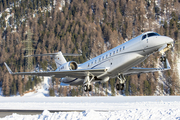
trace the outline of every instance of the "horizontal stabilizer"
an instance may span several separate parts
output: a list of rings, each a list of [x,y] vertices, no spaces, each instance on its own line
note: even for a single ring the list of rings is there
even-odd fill
[[[75,54],[65,53],[61,53],[65,56],[82,56],[82,54]]]
[[[4,62],[5,65],[8,70],[9,73],[12,74],[13,74],[13,73],[6,63]]]
[[[57,53],[48,53],[46,54],[38,54],[23,56],[26,57],[32,57],[45,56],[50,56],[57,55]]]
[[[83,54],[75,54],[63,53],[60,51],[56,53],[50,53],[42,54],[28,55],[24,57],[32,57],[45,56],[49,56],[53,58],[54,58],[56,65],[57,68],[63,64],[67,62],[65,58],[63,57],[66,56],[80,56]]]
[[[26,57],[32,57],[45,56],[51,56],[51,57],[59,54],[57,53],[48,53],[46,54],[38,54],[23,56]],[[83,54],[74,54],[66,53],[62,53],[64,57],[65,56],[81,56]]]

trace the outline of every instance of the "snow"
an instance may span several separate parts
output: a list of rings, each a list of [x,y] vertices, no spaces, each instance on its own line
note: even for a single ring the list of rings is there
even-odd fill
[[[30,92],[25,94],[23,97],[40,97],[40,98],[44,97],[49,96],[49,91],[47,90],[41,89],[39,89],[34,92]],[[21,96],[16,96],[19,97]]]
[[[39,97],[40,98],[49,96],[49,91],[48,90],[50,86],[51,81],[51,77],[44,77],[44,79],[40,86],[38,86],[34,92],[31,92],[24,94],[23,98],[24,97]],[[19,97],[21,96],[16,96]]]
[[[42,120],[59,120],[57,119],[69,120],[73,119],[74,120],[104,120],[127,119],[133,120],[140,119],[138,120],[144,119],[148,120],[161,119],[166,119],[171,120],[173,119],[180,120],[180,96],[125,96],[121,95],[113,97],[112,96],[86,97],[49,97],[48,90],[51,85],[51,77],[44,77],[44,81],[36,88],[35,92],[31,92],[27,93],[23,96],[16,96],[6,97],[0,96],[0,110],[42,110],[43,112],[39,115],[22,115],[15,113],[0,119],[5,120],[37,120],[35,119]],[[57,111],[64,111],[62,110],[70,111],[74,111],[72,112],[48,112],[52,110]],[[84,112],[74,112],[79,110]],[[1,87],[0,89],[0,95],[1,93]]]
[[[23,95],[22,97],[20,95],[14,96],[10,96],[13,97],[21,97],[21,98],[24,97],[29,97],[34,98],[35,97],[42,98],[50,96],[49,95],[49,88],[51,84],[51,77],[44,77],[44,79],[42,83],[37,87],[35,87],[35,91],[31,92],[29,92]],[[1,86],[0,89],[0,98],[3,97],[2,88]]]
[[[38,115],[21,115],[14,113],[12,115],[2,118],[2,120],[13,120],[17,119],[19,120],[26,119],[30,120],[32,119],[36,120],[37,119],[42,120],[46,119],[47,120],[61,119],[68,120],[72,119],[79,120],[103,120],[110,119],[108,120],[121,119],[130,119],[134,120],[139,119],[147,119],[151,120],[158,119],[169,119],[167,120],[175,119],[180,120],[180,96],[127,96],[105,97],[45,97],[47,98],[35,96],[27,97],[1,97],[0,102],[0,109],[17,110],[15,109],[24,110],[43,110],[42,114]],[[81,110],[84,112],[56,112],[52,113],[47,110],[70,110],[74,111],[77,110]]]
[[[180,110],[178,109],[170,109],[166,110],[156,109],[132,109],[134,110],[116,111],[110,112],[112,111],[106,112],[97,112],[93,110],[87,110],[83,112],[64,112],[50,113],[49,111],[45,110],[44,111],[41,115],[22,115],[14,114],[10,116],[8,116],[2,119],[3,120],[8,120],[25,119],[31,120],[29,119],[48,120],[69,120],[73,119],[74,120],[107,120],[105,119],[111,120],[122,119],[135,120],[140,119],[148,120],[163,119],[170,120],[174,119],[179,120],[180,118],[180,114],[179,116]]]

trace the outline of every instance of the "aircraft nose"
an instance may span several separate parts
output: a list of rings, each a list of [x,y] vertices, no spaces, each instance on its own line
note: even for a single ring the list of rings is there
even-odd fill
[[[170,44],[174,42],[174,40],[172,38],[168,37],[165,38],[165,43],[166,43]]]

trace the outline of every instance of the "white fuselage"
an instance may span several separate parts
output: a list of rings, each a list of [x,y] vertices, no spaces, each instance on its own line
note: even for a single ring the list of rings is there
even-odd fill
[[[160,48],[169,43],[172,43],[173,40],[171,38],[164,36],[148,36],[148,34],[153,33],[155,32],[149,32],[142,34],[132,39],[127,42],[120,45],[96,57],[86,62],[79,65],[78,64],[78,69],[94,69],[107,67],[107,70],[106,74],[100,74],[92,81],[106,81],[110,78],[116,77],[118,74],[119,73],[123,74],[131,68],[137,65],[145,60],[148,56],[154,52],[158,51]],[[84,78],[74,78],[66,77],[61,79],[61,82],[72,85],[79,85],[83,84],[84,80]]]

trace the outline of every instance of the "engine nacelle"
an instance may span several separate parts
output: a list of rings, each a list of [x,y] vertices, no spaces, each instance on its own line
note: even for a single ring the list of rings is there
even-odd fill
[[[78,67],[77,63],[74,61],[68,61],[70,62],[65,63],[59,67],[59,71],[62,70],[76,70]]]

